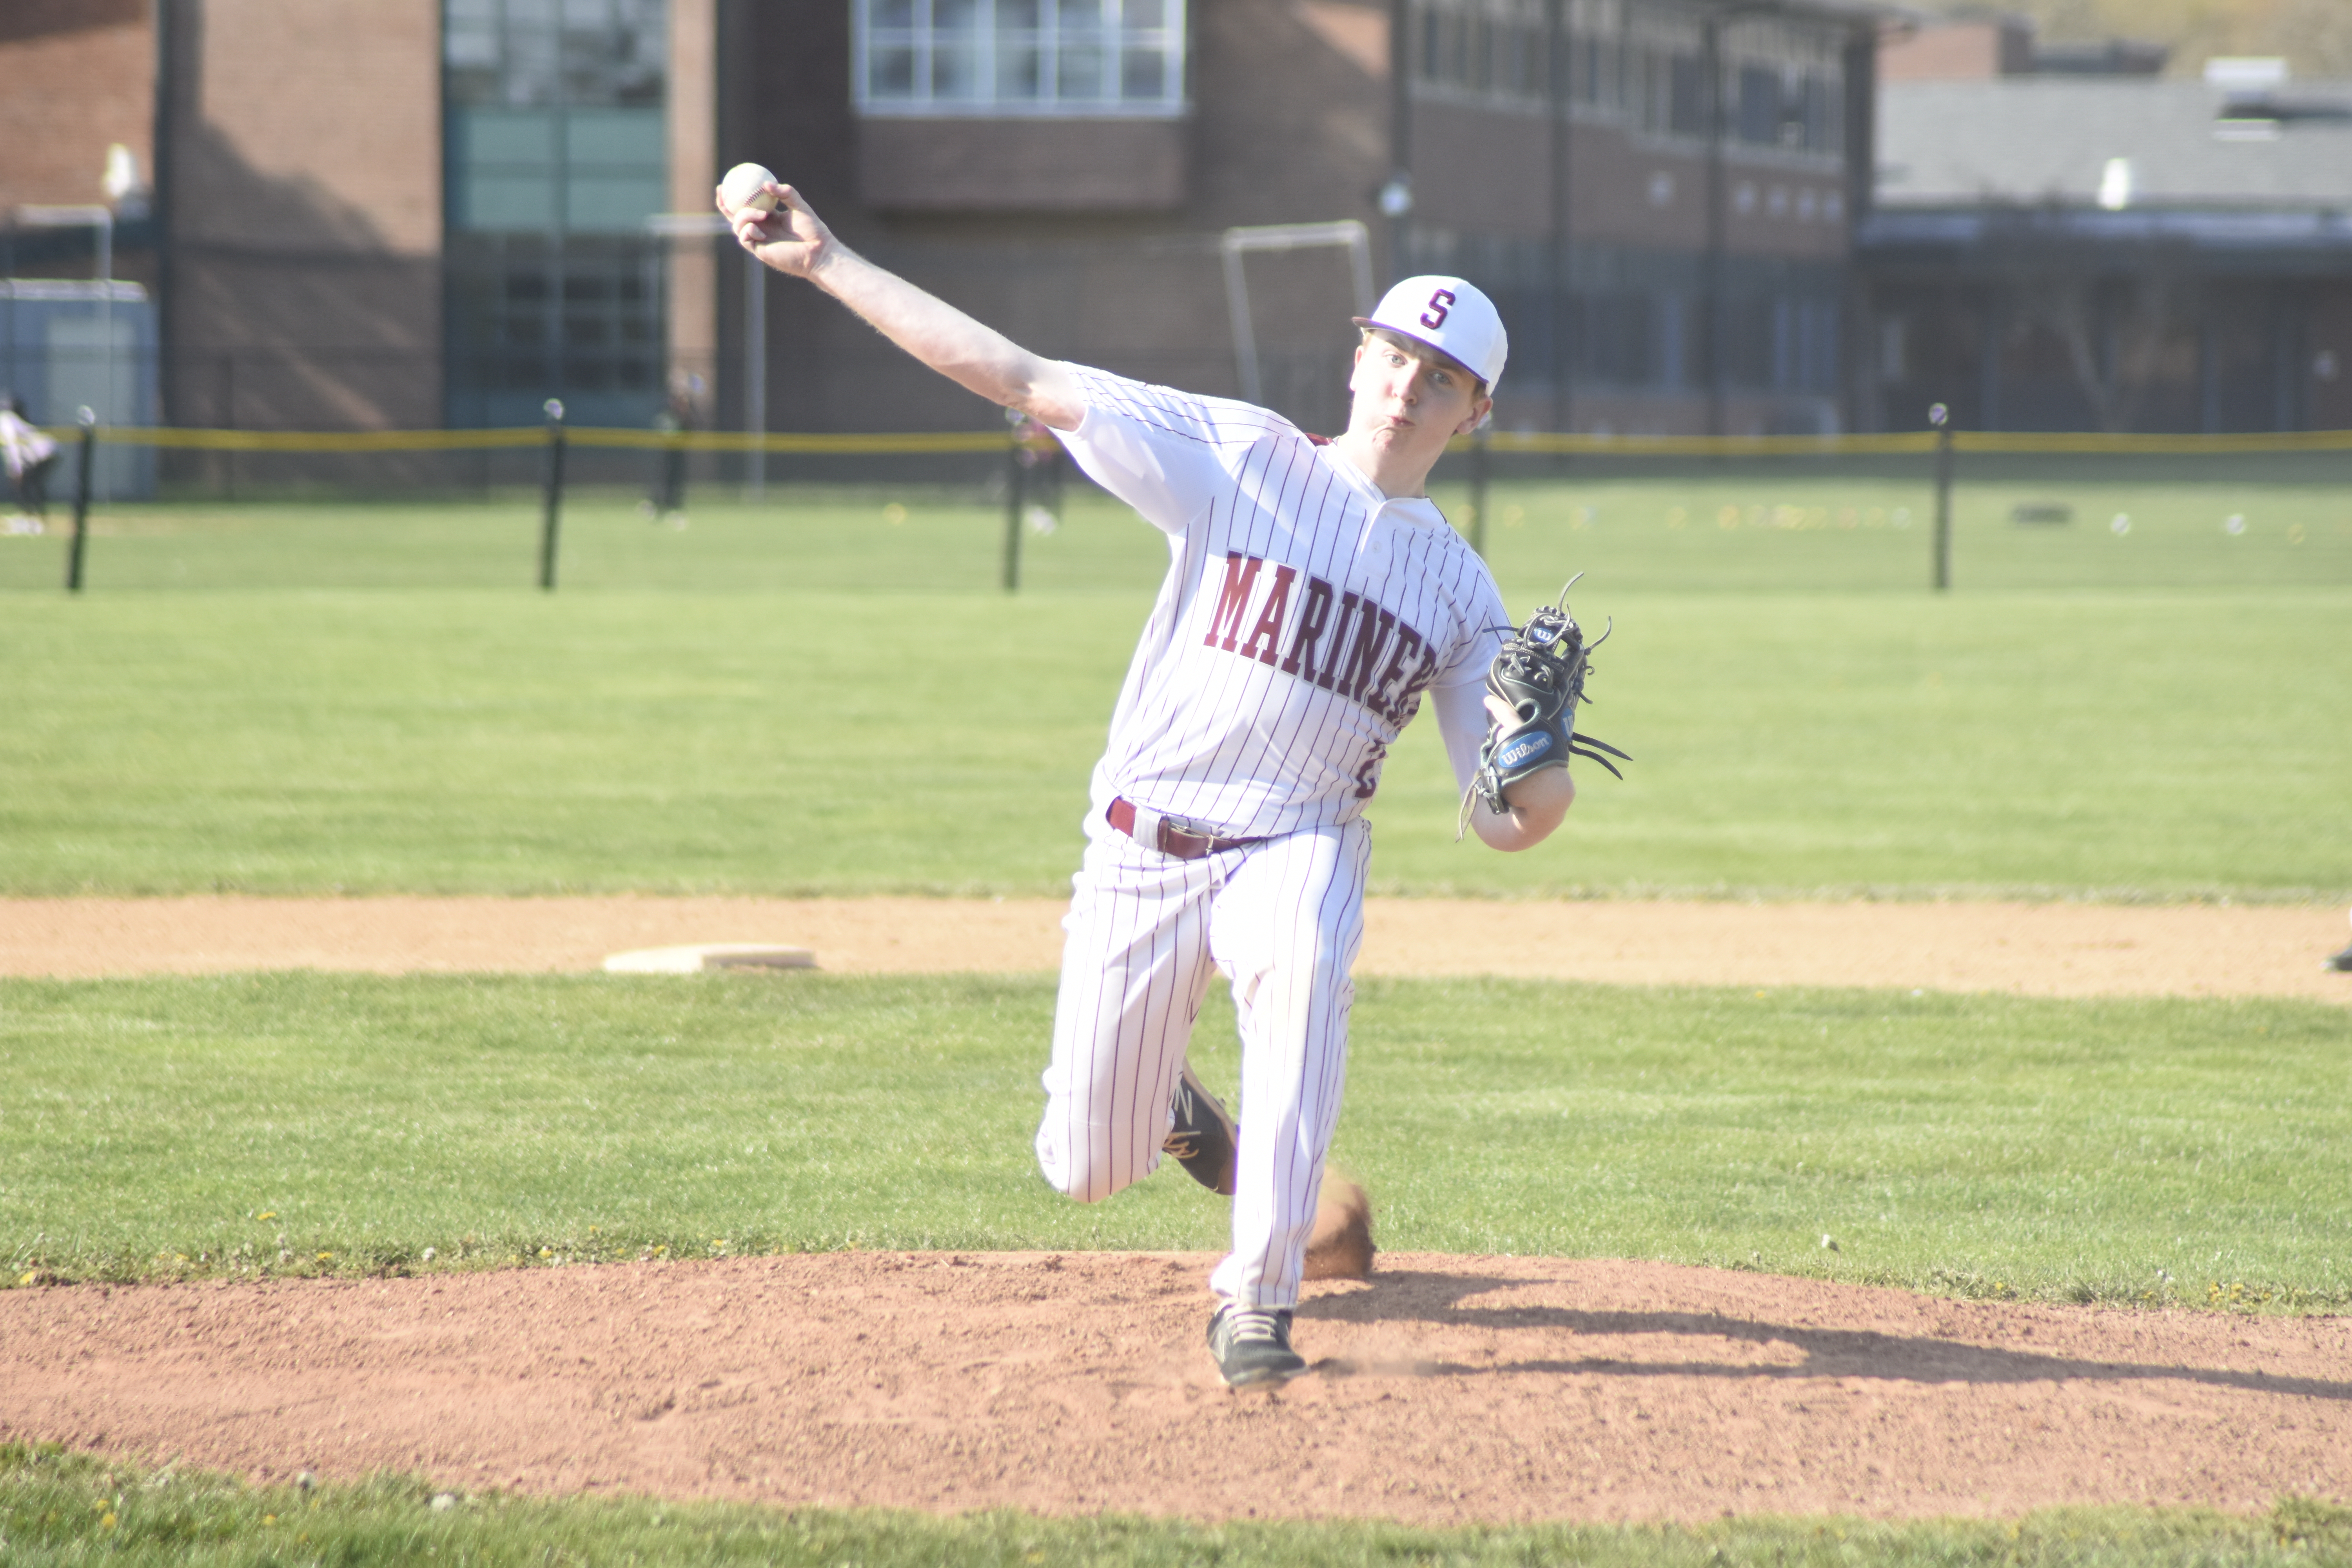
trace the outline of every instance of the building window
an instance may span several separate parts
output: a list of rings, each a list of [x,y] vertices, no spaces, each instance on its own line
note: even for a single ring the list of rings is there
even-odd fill
[[[1178,116],[1185,108],[1185,0],[853,0],[854,90],[859,109],[867,115]]]
[[[1417,76],[1426,85],[1474,96],[1540,100],[1549,89],[1546,25],[1540,5],[1530,0],[1419,0]]]
[[[642,424],[661,403],[665,331],[661,243],[646,234],[646,219],[668,205],[666,123],[667,0],[444,0],[445,247],[447,416],[453,425],[536,423],[547,397],[562,398],[574,423]]]

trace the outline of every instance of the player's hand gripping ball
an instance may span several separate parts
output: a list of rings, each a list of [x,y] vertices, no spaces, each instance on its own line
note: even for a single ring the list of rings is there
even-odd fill
[[[773,211],[777,204],[775,195],[763,187],[777,180],[772,171],[757,163],[744,163],[730,168],[720,184],[719,190],[730,217],[747,207],[764,213]]]
[[[1562,590],[1558,605],[1541,607],[1501,646],[1488,670],[1486,688],[1513,714],[1509,721],[1491,718],[1470,787],[1464,797],[1457,837],[1468,823],[1474,797],[1499,815],[1508,810],[1505,794],[1512,784],[1549,766],[1565,766],[1572,756],[1596,761],[1616,776],[1623,776],[1608,757],[1632,760],[1625,752],[1573,729],[1577,704],[1583,700],[1590,652],[1579,625],[1566,608],[1567,593],[1578,579],[1573,576]]]

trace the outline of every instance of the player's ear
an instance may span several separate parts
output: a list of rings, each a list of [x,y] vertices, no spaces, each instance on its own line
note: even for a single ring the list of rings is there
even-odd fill
[[[1466,436],[1475,433],[1486,421],[1493,409],[1493,400],[1491,396],[1483,396],[1475,399],[1470,413],[1464,422],[1458,426],[1455,434]]]

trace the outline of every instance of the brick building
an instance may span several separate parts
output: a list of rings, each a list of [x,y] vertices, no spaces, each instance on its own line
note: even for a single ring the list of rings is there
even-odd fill
[[[163,415],[176,424],[355,427],[526,422],[553,395],[582,422],[642,424],[683,377],[700,376],[724,426],[744,419],[745,269],[723,239],[663,230],[660,215],[704,212],[718,171],[749,157],[796,179],[849,241],[1039,349],[1216,393],[1243,385],[1221,233],[1238,226],[1360,223],[1378,283],[1410,268],[1459,270],[1497,295],[1515,338],[1498,418],[1509,427],[1664,431],[1827,430],[1846,422],[1856,337],[1847,315],[1849,236],[1870,198],[1875,10],[1851,0],[18,0],[0,26],[10,121],[29,130],[0,145],[0,202],[88,202],[114,142],[153,174],[152,217],[118,226],[118,275],[144,283],[161,306]],[[997,416],[912,366],[809,289],[763,283],[767,426],[798,430],[983,427]],[[1345,249],[1251,251],[1240,262],[1265,398],[1313,426],[1337,425],[1356,284]],[[64,275],[74,238],[12,226],[12,272]]]

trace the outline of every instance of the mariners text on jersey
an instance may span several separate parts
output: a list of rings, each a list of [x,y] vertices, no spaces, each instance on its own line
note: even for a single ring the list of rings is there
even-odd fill
[[[1425,497],[1388,498],[1343,457],[1263,408],[1170,390],[1072,365],[1087,404],[1084,422],[1061,438],[1086,472],[1170,536],[1171,565],[1114,710],[1109,745],[1094,778],[1097,812],[1119,795],[1160,813],[1243,837],[1351,820],[1375,791],[1386,754],[1430,688],[1480,682],[1509,620],[1486,566]]]
[[[1255,595],[1265,561],[1229,551],[1223,581],[1203,643],[1265,663],[1369,708],[1400,730],[1417,710],[1419,695],[1437,668],[1437,653],[1418,629],[1374,602],[1307,574],[1293,615],[1291,587],[1301,574],[1290,565],[1276,564],[1263,594]]]

